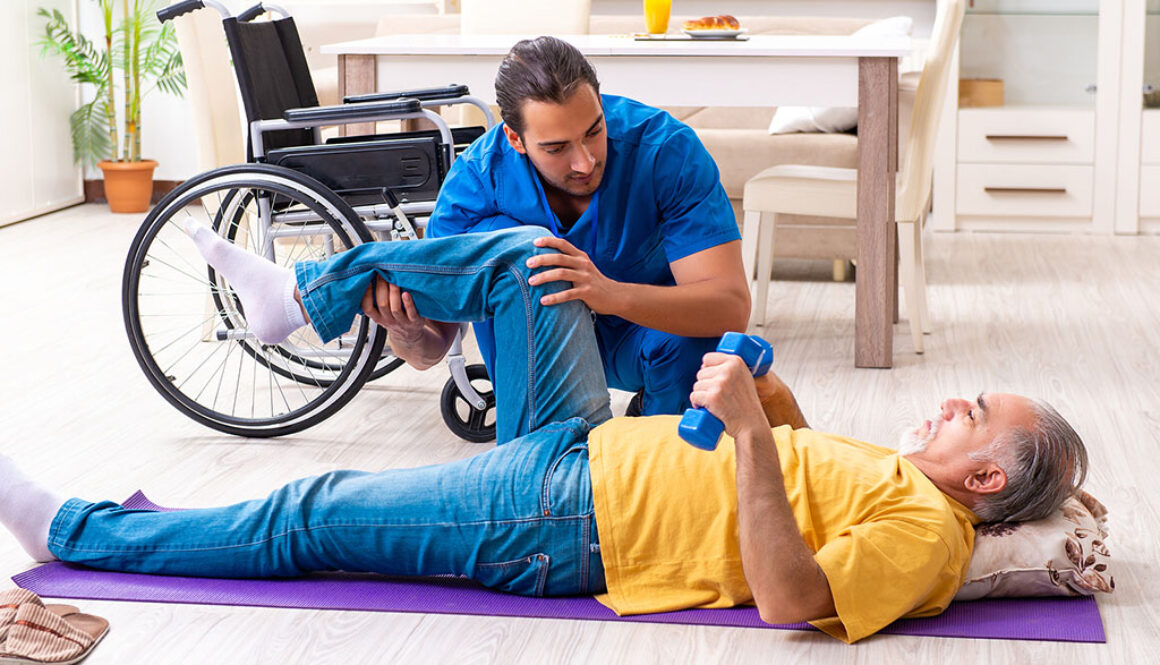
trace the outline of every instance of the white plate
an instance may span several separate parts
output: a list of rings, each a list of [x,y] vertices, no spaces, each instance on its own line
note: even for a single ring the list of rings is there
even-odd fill
[[[683,33],[695,39],[733,39],[748,31],[746,28],[734,29],[700,29],[696,30],[688,29],[682,29]]]

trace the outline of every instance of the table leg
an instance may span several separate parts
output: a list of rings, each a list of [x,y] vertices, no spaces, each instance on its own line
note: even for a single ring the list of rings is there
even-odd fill
[[[338,55],[338,92],[340,100],[348,95],[369,94],[375,92],[377,75],[376,66],[376,59],[375,55],[350,54]],[[375,130],[375,123],[359,123],[340,126],[339,131],[339,136],[373,134]]]
[[[895,175],[897,168],[897,58],[859,58],[858,167],[857,206],[858,268],[856,272],[855,361],[856,367],[891,368],[893,353],[893,332],[892,321],[897,291],[895,267]]]

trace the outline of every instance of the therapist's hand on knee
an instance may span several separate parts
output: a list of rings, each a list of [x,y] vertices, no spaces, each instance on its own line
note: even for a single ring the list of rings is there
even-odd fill
[[[364,294],[361,303],[362,310],[373,321],[387,330],[394,340],[403,342],[418,340],[424,335],[428,320],[418,314],[412,296],[398,287],[376,276],[374,281]]]
[[[541,297],[540,302],[544,305],[554,305],[574,300],[581,300],[593,311],[600,314],[616,313],[620,295],[617,288],[619,283],[606,277],[595,265],[587,254],[564,239],[547,236],[534,239],[535,246],[557,249],[558,254],[540,254],[527,260],[526,265],[530,268],[549,268],[533,274],[529,279],[529,284],[536,285],[556,281],[571,281],[571,288]]]

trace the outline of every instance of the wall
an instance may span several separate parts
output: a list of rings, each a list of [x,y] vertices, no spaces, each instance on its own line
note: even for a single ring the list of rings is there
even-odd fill
[[[53,56],[41,57],[39,47],[35,45],[42,35],[45,21],[35,13],[39,7],[58,10],[69,17],[73,12],[74,0],[4,0],[0,5],[0,90],[4,91],[0,98],[0,156],[0,226],[67,206],[81,200],[80,170],[73,165],[68,117],[77,104],[76,88],[70,81],[60,58]]]

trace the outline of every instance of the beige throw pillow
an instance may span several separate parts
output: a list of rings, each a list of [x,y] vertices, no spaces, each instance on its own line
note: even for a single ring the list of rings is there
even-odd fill
[[[1056,513],[1042,520],[1020,523],[988,523],[977,526],[974,550],[966,582],[954,599],[959,601],[990,597],[1064,596],[1093,595],[1096,591],[1111,592],[1115,586],[1110,566],[1110,554],[1105,542],[1107,509],[1087,492],[1081,492],[1067,500]]]

